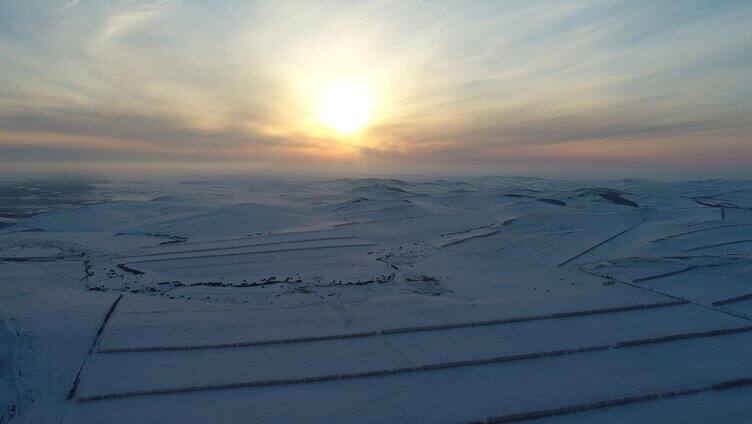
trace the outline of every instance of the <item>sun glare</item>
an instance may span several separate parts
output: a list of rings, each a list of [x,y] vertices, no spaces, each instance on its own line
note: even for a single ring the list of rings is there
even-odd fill
[[[319,107],[319,113],[321,122],[328,127],[342,134],[353,134],[359,131],[369,124],[371,115],[372,103],[372,99],[368,91],[365,86],[354,83],[337,83],[327,88],[321,97]]]

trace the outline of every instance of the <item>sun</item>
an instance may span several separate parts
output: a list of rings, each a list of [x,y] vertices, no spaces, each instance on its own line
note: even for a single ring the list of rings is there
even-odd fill
[[[340,82],[331,85],[323,91],[319,104],[319,118],[323,124],[341,134],[349,135],[356,133],[366,127],[370,121],[372,108],[372,98],[367,88],[362,84],[346,82]]]

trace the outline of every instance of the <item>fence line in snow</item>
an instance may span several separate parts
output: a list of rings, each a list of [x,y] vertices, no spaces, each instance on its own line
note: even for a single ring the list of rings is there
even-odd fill
[[[711,391],[720,390],[748,385],[752,385],[752,376],[738,379],[729,380],[718,383],[703,385],[682,389],[663,391],[615,398],[586,403],[577,404],[563,407],[538,410],[492,417],[485,420],[468,422],[467,424],[498,424],[523,421],[587,411],[654,400],[665,399]]]
[[[721,306],[738,302],[752,299],[752,293],[751,293],[731,298],[718,301],[712,303],[713,306]]]
[[[121,293],[111,305],[104,317],[104,318],[94,338],[91,346],[75,377],[67,396],[68,401],[72,399],[80,382],[80,376],[88,358],[94,350],[97,345],[106,325],[114,312],[117,306],[123,297]]]
[[[234,389],[311,383],[394,375],[427,371],[485,365],[523,360],[537,359],[575,354],[633,347],[637,346],[706,337],[712,337],[742,333],[752,331],[752,326],[697,332],[676,334],[655,338],[647,338],[620,342],[610,345],[599,345],[576,348],[519,354],[469,360],[429,364],[411,367],[407,367],[305,377],[281,379],[275,379],[201,385],[119,392],[112,392],[76,398],[78,402],[125,398],[154,395],[194,392],[200,391]]]
[[[552,319],[558,319],[612,313],[685,305],[688,301],[683,300],[671,301],[603,308],[579,311],[563,312],[530,316],[468,322],[397,328],[375,331],[304,337],[284,338],[264,340],[234,342],[211,344],[161,346],[121,347],[99,349],[98,353],[116,353],[187,350],[230,348],[277,344],[313,342],[322,341],[376,336],[381,335],[400,334],[416,332],[436,331],[472,327],[489,326]]]

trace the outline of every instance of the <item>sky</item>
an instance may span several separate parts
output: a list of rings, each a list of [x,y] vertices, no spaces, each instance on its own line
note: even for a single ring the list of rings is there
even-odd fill
[[[752,1],[694,0],[439,1],[378,0],[362,1],[232,1],[0,0],[0,172],[250,172],[371,175],[404,174],[517,174],[665,178],[752,178]],[[352,134],[336,131],[322,117],[322,99],[343,83],[367,93],[368,122]]]

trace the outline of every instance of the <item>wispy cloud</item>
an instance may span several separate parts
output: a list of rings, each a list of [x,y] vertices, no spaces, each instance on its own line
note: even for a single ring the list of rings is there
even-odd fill
[[[113,15],[107,18],[103,27],[99,34],[94,41],[94,45],[99,45],[116,40],[127,36],[134,31],[151,21],[170,11],[174,6],[173,1],[162,1],[154,3],[145,4]]]
[[[82,0],[73,0],[59,9],[62,12],[66,11],[74,7],[79,4]]]

